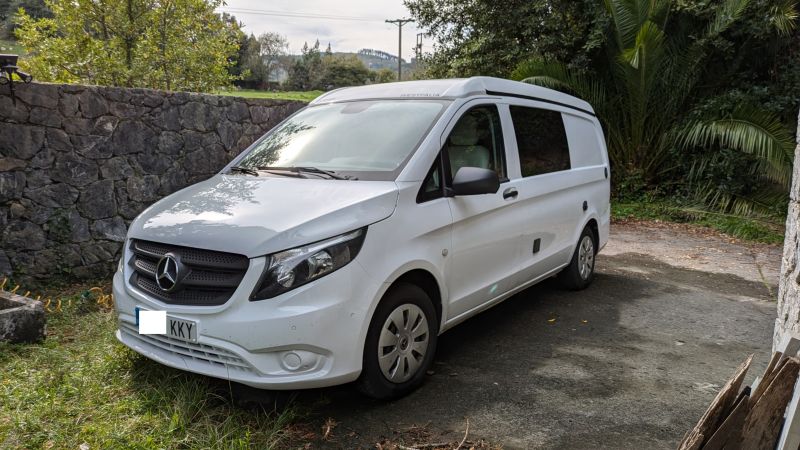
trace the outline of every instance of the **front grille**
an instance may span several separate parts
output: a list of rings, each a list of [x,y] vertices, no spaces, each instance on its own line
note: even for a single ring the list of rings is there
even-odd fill
[[[130,245],[131,255],[129,263],[133,271],[130,282],[133,287],[158,300],[168,304],[208,306],[221,305],[228,301],[241,282],[249,265],[249,259],[243,255],[165,244],[141,240],[132,240]],[[167,252],[178,256],[188,271],[183,278],[180,288],[172,292],[166,292],[160,288],[156,282],[156,268],[159,261]]]
[[[215,367],[219,367],[224,368],[229,371],[236,371],[252,373],[255,371],[250,364],[233,352],[211,345],[181,341],[164,335],[139,334],[135,326],[126,322],[120,322],[120,331],[123,332],[159,349]]]

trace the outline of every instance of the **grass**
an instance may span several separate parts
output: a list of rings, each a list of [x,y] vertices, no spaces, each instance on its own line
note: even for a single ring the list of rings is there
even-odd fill
[[[0,39],[0,53],[4,53],[8,54],[8,53],[20,55],[24,55],[25,53],[24,49],[15,41],[9,40],[4,40]]]
[[[221,95],[251,98],[276,99],[279,100],[294,100],[308,102],[312,101],[323,93],[323,91],[262,91],[243,89],[239,90],[221,91],[217,93]]]
[[[612,218],[616,220],[657,220],[681,223],[687,223],[711,228],[736,238],[748,241],[775,244],[783,243],[784,235],[783,218],[747,218],[712,212],[662,201],[647,202],[643,201],[628,201],[618,202],[612,201]]]
[[[53,448],[77,448],[85,442],[91,448],[183,449],[198,448],[274,448],[287,438],[287,428],[297,413],[290,407],[279,414],[262,409],[246,410],[234,406],[229,395],[209,379],[165,367],[142,357],[118,343],[113,335],[116,325],[114,314],[97,306],[94,301],[75,295],[62,301],[63,312],[48,314],[48,338],[43,344],[15,345],[0,343],[0,449]]]

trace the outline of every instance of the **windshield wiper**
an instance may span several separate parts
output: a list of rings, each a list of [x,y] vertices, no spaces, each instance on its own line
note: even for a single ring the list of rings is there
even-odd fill
[[[332,171],[321,169],[314,167],[296,167],[297,170],[303,172],[325,175],[332,179],[345,180],[349,178],[347,178],[339,175]]]
[[[330,179],[343,180],[353,180],[353,177],[346,177],[339,175],[332,171],[325,170],[314,167],[307,166],[297,167],[287,167],[265,166],[259,166],[258,170],[268,171],[266,172],[290,176],[290,175],[284,173],[282,174],[279,172],[289,172],[293,173],[297,176],[303,177],[303,173],[309,173],[317,175],[322,175]]]
[[[248,168],[240,166],[233,166],[231,167],[230,168],[230,172],[235,172],[242,173],[255,176],[259,176],[258,172],[255,170]]]

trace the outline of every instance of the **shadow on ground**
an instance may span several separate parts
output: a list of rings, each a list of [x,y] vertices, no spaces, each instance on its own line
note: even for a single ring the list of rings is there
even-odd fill
[[[725,380],[749,353],[757,354],[750,381],[765,365],[770,349],[774,309],[766,286],[734,276],[677,268],[641,254],[626,253],[613,256],[598,255],[596,280],[586,291],[563,292],[553,280],[544,281],[441,335],[433,371],[421,389],[400,400],[384,403],[363,398],[351,385],[296,393],[294,403],[312,413],[308,420],[318,432],[313,448],[369,448],[386,439],[413,446],[423,430],[427,442],[459,442],[463,437],[467,418],[470,424],[469,440],[483,439],[510,448],[674,448],[685,432],[694,424]],[[331,418],[336,424],[325,440],[321,439],[323,426]]]

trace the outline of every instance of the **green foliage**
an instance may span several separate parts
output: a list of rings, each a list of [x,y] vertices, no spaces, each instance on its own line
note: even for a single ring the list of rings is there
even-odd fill
[[[319,48],[319,40],[311,47],[304,45],[301,56],[289,70],[289,76],[285,84],[286,89],[299,90],[326,90],[349,86],[356,86],[365,84],[373,78],[372,72],[354,55],[334,55],[330,50],[330,46],[323,54]]]
[[[374,83],[385,83],[397,81],[397,72],[387,68],[383,68],[372,72],[371,76]]]
[[[707,227],[737,238],[749,241],[773,244],[783,244],[784,230],[779,222],[783,218],[774,216],[760,217],[743,217],[735,215],[717,213],[698,208],[690,205],[667,201],[659,201],[644,200],[638,201],[612,202],[612,219],[617,220],[633,220],[664,221],[691,224]]]
[[[321,82],[323,88],[332,89],[343,87],[365,85],[372,77],[372,72],[354,55],[339,56],[328,55],[323,58],[322,68],[323,72]]]
[[[489,0],[405,0],[404,3],[417,23],[436,43],[433,53],[424,55],[423,60],[427,76],[440,78],[482,75],[506,77],[522,59],[534,54],[564,62],[571,68],[584,69],[588,67],[589,57],[597,48],[606,17],[601,13],[603,5],[594,0],[536,0],[530,1],[516,0],[500,2]]]
[[[250,98],[260,98],[282,100],[293,100],[309,102],[321,95],[324,92],[320,90],[310,91],[263,91],[243,89],[236,90],[230,90],[217,92],[222,95]]]
[[[237,85],[245,87],[255,87],[261,89],[267,88],[271,82],[277,84],[277,74],[280,69],[288,69],[290,58],[288,54],[288,42],[285,37],[277,33],[269,32],[256,36],[252,34],[248,35],[241,33],[239,37],[239,49],[236,60],[230,71],[233,75],[237,76]]]
[[[215,385],[207,378],[172,369],[151,361],[122,346],[115,340],[116,316],[111,312],[99,309],[95,303],[79,295],[61,299],[63,312],[48,314],[48,339],[41,345],[18,345],[0,343],[0,437],[3,448],[76,448],[85,442],[91,448],[183,449],[198,448],[277,448],[287,436],[287,427],[296,413],[291,408],[279,414],[262,410],[245,410],[232,405],[230,392]]]
[[[728,55],[720,49],[735,26],[751,15],[771,17],[767,23],[769,32],[760,31],[766,40],[773,40],[793,31],[795,16],[786,9],[775,9],[772,2],[756,0],[722,0],[706,7],[697,3],[689,15],[684,4],[666,0],[605,0],[606,14],[612,19],[605,33],[603,50],[592,62],[593,70],[586,72],[576,70],[557,60],[539,57],[521,63],[511,77],[531,83],[569,92],[587,100],[593,105],[604,127],[611,161],[617,175],[639,174],[650,187],[681,176],[680,169],[688,169],[694,178],[696,192],[706,194],[709,188],[715,189],[714,183],[696,183],[708,162],[698,158],[696,163],[687,167],[680,161],[697,148],[702,148],[705,160],[721,149],[731,149],[750,155],[755,163],[750,176],[767,183],[778,183],[786,191],[793,145],[793,136],[775,113],[743,103],[728,111],[716,110],[703,106],[711,99],[726,92],[736,82],[737,72],[713,69],[722,66]],[[735,201],[709,201],[727,212],[748,213],[746,197],[737,197]],[[754,34],[736,50],[746,54],[764,45]]]
[[[16,26],[15,21],[15,17],[20,8],[24,9],[27,14],[35,18],[49,17],[53,16],[50,10],[46,5],[45,0],[0,0],[0,39],[13,39]]]
[[[319,48],[319,41],[317,40],[312,48],[305,43],[302,49],[301,57],[295,61],[289,71],[289,76],[285,83],[284,87],[291,90],[302,90],[324,89],[320,83],[322,68],[322,59]]]
[[[45,0],[54,17],[37,19],[21,10],[17,17],[18,28],[15,33],[20,43],[30,54],[20,64],[38,79],[44,81],[152,88],[172,90],[208,91],[230,84],[231,77],[227,70],[237,49],[237,29],[215,12],[222,0],[171,0],[164,2],[153,0],[108,0],[101,2],[86,0]]]

